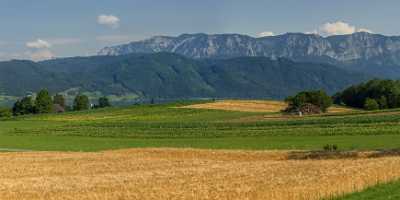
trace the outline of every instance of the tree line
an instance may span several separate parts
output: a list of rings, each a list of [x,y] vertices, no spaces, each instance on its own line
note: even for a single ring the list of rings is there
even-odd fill
[[[387,109],[400,108],[400,80],[388,80],[374,79],[367,82],[351,86],[336,94],[331,97],[321,90],[317,91],[304,91],[285,99],[288,104],[288,106],[284,112],[300,112],[305,110],[312,113],[325,112],[333,103],[339,105],[369,110]]]
[[[35,99],[33,96],[26,96],[21,99],[16,101],[12,108],[12,115],[17,116],[29,114],[40,114],[57,112],[74,111],[88,110],[88,109],[92,108],[88,96],[82,94],[78,94],[75,98],[73,102],[72,107],[67,105],[66,106],[66,101],[64,96],[60,94],[57,94],[52,97],[47,89],[41,89],[37,94]],[[93,108],[101,108],[110,107],[111,105],[107,97],[102,97],[98,99],[98,104],[94,105]]]
[[[351,86],[338,93],[331,97],[324,90],[310,91],[303,91],[296,94],[285,99],[289,106],[283,112],[294,113],[314,114],[322,112],[327,112],[328,108],[334,103],[340,105],[370,110],[400,108],[400,80],[385,80],[375,79],[367,82]],[[88,96],[79,93],[75,98],[71,107],[66,105],[65,97],[60,94],[56,94],[53,98],[45,88],[44,90],[39,91],[35,99],[31,96],[27,96],[17,101],[14,105],[12,109],[0,108],[0,118],[5,117],[33,114],[49,113],[57,111],[54,109],[61,109],[61,111],[75,111],[86,110],[92,108],[102,108],[111,106],[111,105],[107,97],[102,97],[98,99],[98,104],[91,106]]]
[[[400,81],[396,80],[385,80],[375,79],[367,82],[356,85],[349,87],[341,92],[336,94],[333,98],[335,103],[341,105],[345,105],[350,107],[361,108],[369,110],[385,109],[400,108]]]

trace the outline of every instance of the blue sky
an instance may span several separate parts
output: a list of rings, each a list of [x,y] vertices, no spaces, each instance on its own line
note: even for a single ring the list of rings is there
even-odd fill
[[[30,59],[39,60],[54,57],[60,57],[94,55],[102,47],[146,38],[156,35],[178,35],[184,33],[237,33],[246,34],[256,37],[261,33],[265,35],[278,34],[289,32],[313,32],[323,35],[344,34],[356,31],[368,31],[388,35],[400,35],[400,29],[398,25],[400,1],[394,0],[379,1],[375,0],[337,0],[333,1],[323,0],[251,0],[247,1],[239,0],[106,0],[0,0],[0,60],[17,59]]]

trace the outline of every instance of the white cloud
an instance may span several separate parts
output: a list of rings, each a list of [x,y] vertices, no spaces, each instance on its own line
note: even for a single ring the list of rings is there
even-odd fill
[[[78,38],[52,38],[42,39],[38,39],[33,41],[25,42],[25,46],[30,49],[24,52],[16,53],[9,53],[0,55],[0,59],[29,59],[35,61],[47,60],[50,59],[55,58],[55,54],[51,51],[52,47],[56,46],[60,46],[76,44],[80,43],[82,41]]]
[[[23,56],[17,56],[19,57],[23,57],[28,58],[34,61],[38,61],[51,59],[55,57],[55,55],[48,49],[52,47],[52,44],[48,41],[40,39],[37,39],[37,40],[25,43],[28,48],[36,49],[34,50],[25,52]],[[66,42],[64,41],[63,41],[61,42]]]
[[[352,34],[357,32],[361,32],[374,33],[370,30],[365,28],[358,28],[355,26],[345,22],[341,21],[336,21],[338,22],[329,22],[324,24],[317,29],[319,30],[315,30],[311,32],[305,32],[308,34],[318,34],[326,36],[337,35],[341,35]]]
[[[273,32],[269,31],[264,31],[266,32],[262,32],[258,34],[258,37],[265,37],[274,36],[275,34]]]
[[[347,23],[341,21],[337,21],[337,22],[330,23],[330,22],[324,24],[319,28],[319,32],[322,34],[327,35],[340,35],[351,34],[355,32],[356,32],[356,30],[355,26],[353,26]]]
[[[117,17],[113,15],[99,15],[97,18],[97,22],[98,24],[108,26],[112,28],[118,28],[119,26],[120,19]]]
[[[36,41],[27,42],[26,45],[27,47],[32,48],[39,49],[50,48],[51,46],[51,44],[50,43],[46,41],[41,39],[37,39]]]
[[[372,33],[374,32],[368,29],[362,28],[360,28],[356,31],[359,32],[364,32],[368,33]]]
[[[26,52],[27,55],[31,60],[36,61],[46,60],[50,59],[55,58],[55,56],[50,50],[46,49],[44,50],[40,50],[33,52]]]

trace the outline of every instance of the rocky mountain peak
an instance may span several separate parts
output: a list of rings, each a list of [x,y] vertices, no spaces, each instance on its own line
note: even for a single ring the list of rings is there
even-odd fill
[[[201,33],[195,34],[185,34],[175,37],[157,36],[145,41],[134,42],[124,45],[103,48],[98,55],[121,55],[133,53],[143,53],[166,52],[181,54],[187,57],[199,59],[206,58],[226,58],[252,56],[261,56],[273,58],[283,57],[297,61],[309,61],[345,65],[351,64],[356,65],[377,66],[390,64],[391,65],[400,66],[400,37],[393,37],[363,32],[358,32],[353,34],[324,37],[315,34],[291,33],[268,37],[256,38],[244,35],[236,34],[216,34],[210,35]]]

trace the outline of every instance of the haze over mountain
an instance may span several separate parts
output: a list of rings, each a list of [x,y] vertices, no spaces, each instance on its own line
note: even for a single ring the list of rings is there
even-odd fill
[[[176,53],[191,58],[199,59],[206,58],[213,58],[217,59],[249,56],[253,57],[262,56],[274,59],[282,57],[301,62],[327,63],[336,65],[347,69],[364,72],[376,76],[392,78],[400,78],[400,36],[387,36],[362,32],[357,32],[349,35],[339,35],[324,37],[315,34],[289,33],[281,35],[257,38],[238,34],[219,34],[215,35],[199,34],[184,34],[177,37],[158,36],[145,40],[112,47],[107,47],[98,52],[99,55],[123,55],[133,53],[144,53],[167,52]]]
[[[50,60],[41,62],[23,61],[16,61],[0,62],[0,94],[16,96],[21,96],[29,92],[35,92],[42,88],[48,88],[52,93],[69,91],[75,89],[84,92],[90,92],[102,95],[133,95],[139,98],[175,99],[190,98],[283,98],[296,92],[307,89],[323,89],[331,93],[338,91],[351,84],[366,80],[369,76],[345,70],[331,65],[325,64],[295,62],[285,59],[272,60],[265,57],[242,57],[227,59],[192,59],[177,54],[167,53],[158,53],[154,54],[132,54],[117,56],[106,56],[80,57]]]

